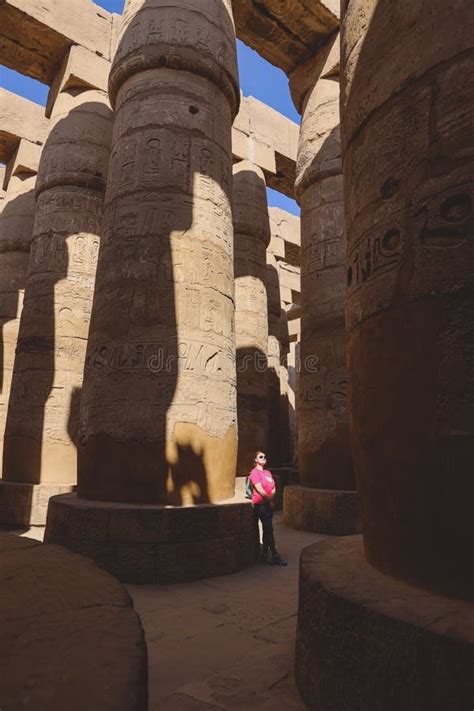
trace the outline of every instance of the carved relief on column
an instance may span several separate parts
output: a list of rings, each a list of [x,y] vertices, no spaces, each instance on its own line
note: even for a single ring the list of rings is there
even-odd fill
[[[235,282],[235,318],[237,369],[238,457],[237,466],[237,476],[245,476],[253,466],[254,455],[257,448],[266,451],[268,442],[267,367],[268,328],[266,280],[266,250],[270,241],[270,228],[264,174],[254,164],[244,161],[234,166],[233,175],[234,262]]]
[[[280,408],[280,394],[281,330],[281,303],[278,264],[274,254],[267,249],[266,259],[267,263],[266,270],[266,281],[268,320],[268,342],[267,361],[268,365],[267,376],[268,420],[268,452],[269,464],[281,466],[281,439],[280,428],[281,423]]]
[[[110,176],[107,193],[103,243],[100,254],[82,403],[79,495],[86,498],[134,503],[199,503],[225,499],[233,495],[236,463],[236,387],[234,317],[233,242],[231,203],[231,125],[239,103],[234,29],[230,2],[185,0],[171,5],[161,0],[128,2],[110,77],[110,95],[116,109]]]
[[[0,216],[0,316],[2,347],[3,348],[2,361],[0,405],[0,434],[1,440],[0,451],[3,451],[3,440],[19,326],[23,303],[23,295],[26,282],[32,237],[35,208],[35,197],[34,193],[36,174],[29,172],[21,172],[12,175],[9,181],[2,212]]]
[[[302,303],[301,330],[301,362],[298,434],[300,479],[303,485],[327,489],[355,490],[349,435],[344,311],[346,302],[345,255],[345,242],[339,126],[339,82],[337,76],[322,76],[308,92],[304,101],[297,167],[296,193],[301,207],[302,241],[301,285]]]
[[[442,0],[404,5],[370,0],[351,0],[346,11],[342,48],[342,95],[344,183],[348,240],[346,277],[348,286],[348,365],[354,459],[363,515],[365,548],[368,560],[382,572],[457,595],[472,595],[472,478],[474,470],[474,240],[473,121],[474,17],[470,0],[459,1],[454,10]],[[397,41],[387,44],[387,32]],[[383,65],[372,71],[383,55]]]
[[[4,458],[4,477],[7,481],[29,483],[74,483],[76,479],[76,446],[79,387],[81,387],[100,235],[103,199],[108,165],[111,130],[111,114],[106,95],[100,91],[71,89],[60,94],[54,107],[51,131],[43,149],[36,186],[37,201],[30,261],[19,333],[5,435]]]

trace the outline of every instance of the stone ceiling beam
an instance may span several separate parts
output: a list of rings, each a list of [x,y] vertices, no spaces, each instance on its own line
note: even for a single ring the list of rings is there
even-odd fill
[[[56,0],[43,0],[37,3],[30,0],[0,0],[0,63],[47,84],[51,84],[69,48],[73,45],[79,45],[110,61],[115,37],[114,26],[118,16],[108,12],[89,0],[69,0],[61,4]],[[288,73],[309,59],[339,27],[339,0],[233,0],[233,9],[238,37],[268,61]]]
[[[232,132],[232,143],[234,160],[250,160],[260,167],[264,172],[268,185],[290,197],[294,196],[294,187],[297,145],[299,128],[297,124],[253,97],[243,97],[240,112],[235,121]],[[44,115],[44,108],[7,90],[0,89],[0,163],[7,163],[17,148],[21,138],[42,146],[48,131],[48,120]],[[63,60],[63,65],[52,85],[48,106],[49,107],[59,91],[76,86],[89,86],[105,90],[109,64],[96,55],[80,47],[73,47]]]
[[[114,15],[104,10],[90,0],[68,0],[60,3],[56,0],[43,0],[36,2],[29,0],[0,0],[0,62],[6,66],[49,85],[51,84],[69,48],[75,43],[110,61]]]
[[[0,88],[0,163],[7,163],[18,147],[20,140],[24,139],[33,143],[42,145],[48,133],[48,121],[45,117],[43,107],[4,89]]]
[[[339,15],[340,0],[233,0],[232,4],[236,27],[237,35],[241,40],[254,49],[264,58],[272,64],[280,68],[288,74],[311,57],[321,45],[327,41],[328,37],[338,30],[340,24]]]
[[[294,122],[274,109],[253,97],[241,97],[241,105],[239,113],[233,124],[233,148],[234,158],[238,160],[249,160],[262,168],[268,186],[290,197],[294,197],[295,170],[299,131],[299,126]]]

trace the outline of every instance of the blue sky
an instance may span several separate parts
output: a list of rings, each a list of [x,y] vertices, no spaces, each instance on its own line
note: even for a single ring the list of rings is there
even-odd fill
[[[274,67],[264,60],[254,51],[238,40],[238,54],[241,88],[244,95],[251,95],[259,99],[295,121],[299,123],[299,116],[295,109],[290,96],[286,75],[280,70]],[[30,99],[45,106],[48,88],[40,83],[0,66],[0,86]],[[280,207],[299,215],[299,208],[295,202],[275,191],[268,189],[268,195],[269,205]],[[99,5],[110,11],[119,13],[123,11],[124,0],[93,0]]]

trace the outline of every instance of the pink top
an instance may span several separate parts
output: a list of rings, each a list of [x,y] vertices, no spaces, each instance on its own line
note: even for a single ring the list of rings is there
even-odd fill
[[[258,468],[254,468],[250,473],[250,481],[252,485],[252,504],[258,504],[262,503],[266,500],[254,489],[255,484],[260,483],[267,494],[271,495],[275,487],[275,483],[271,473],[269,470],[259,470]]]

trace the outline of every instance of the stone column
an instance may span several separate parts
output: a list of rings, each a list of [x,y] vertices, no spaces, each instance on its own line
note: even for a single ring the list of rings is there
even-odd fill
[[[348,294],[347,329],[352,435],[358,487],[360,491],[367,559],[379,570],[424,585],[466,594],[473,577],[472,476],[474,469],[474,341],[471,334],[474,327],[474,209],[472,119],[474,96],[470,77],[474,63],[474,19],[470,2],[459,2],[452,13],[441,0],[417,4],[406,14],[396,5],[353,0],[348,9],[343,44],[344,90],[342,95],[345,197],[348,232],[347,272]],[[389,25],[398,43],[377,72],[369,74],[370,62],[382,52],[384,27]]]
[[[267,359],[268,365],[267,375],[268,419],[268,448],[269,466],[281,466],[281,438],[280,427],[281,423],[280,410],[280,369],[281,349],[280,345],[281,307],[278,265],[276,258],[271,251],[267,250],[266,283],[268,306],[268,330],[269,328]]]
[[[36,172],[22,170],[12,174],[9,180],[3,209],[0,219],[0,313],[2,360],[0,407],[0,453],[3,453],[3,440],[18,333],[23,303],[23,295],[26,282],[33,230],[35,207],[35,198],[34,191],[36,180]]]
[[[473,574],[472,476],[474,471],[474,249],[473,120],[474,17],[469,0],[454,5],[438,0],[396,4],[387,0],[349,0],[342,30],[342,129],[344,196],[348,243],[346,260],[349,406],[354,464],[365,535],[322,542],[305,550],[300,561],[300,600],[296,652],[296,680],[306,703],[319,709],[351,708],[356,696],[358,709],[468,709],[473,705],[472,665],[474,646],[472,602]]]
[[[78,409],[93,292],[111,133],[111,113],[105,93],[93,90],[68,89],[60,93],[55,103],[50,134],[43,149],[36,186],[37,201],[30,261],[18,339],[4,441],[3,475],[6,488],[0,495],[7,498],[4,510],[12,509],[16,524],[44,524],[48,496],[70,490],[76,481],[76,449]]]
[[[268,323],[267,308],[267,295],[265,282],[266,268],[266,250],[270,241],[270,230],[265,181],[262,171],[253,164],[243,161],[234,166],[233,173],[234,268],[235,284],[235,320],[237,367],[237,401],[238,445],[237,476],[246,476],[253,465],[254,454],[257,449],[267,450],[268,443],[267,368]]]
[[[182,0],[174,4],[164,0],[131,0],[127,3],[109,81],[110,99],[116,111],[104,223],[104,238],[101,244],[82,397],[78,479],[78,497],[57,497],[51,502],[46,539],[70,545],[94,558],[123,580],[149,582],[192,579],[236,570],[256,559],[256,530],[251,508],[244,503],[213,506],[208,504],[228,500],[234,494],[237,450],[233,256],[231,126],[239,105],[235,34],[230,0]],[[95,523],[80,528],[81,516]],[[102,532],[98,546],[96,524]]]
[[[352,534],[361,529],[353,471],[349,431],[344,310],[346,302],[345,255],[345,241],[340,142],[338,55],[339,40],[337,38],[319,78],[311,88],[294,76],[292,89],[303,111],[297,165],[296,195],[301,207],[301,361],[299,404],[298,460],[301,487],[287,488],[285,504],[285,523],[298,528],[339,535]]]
[[[2,212],[6,195],[4,188],[5,172],[5,166],[0,166],[0,214]]]

